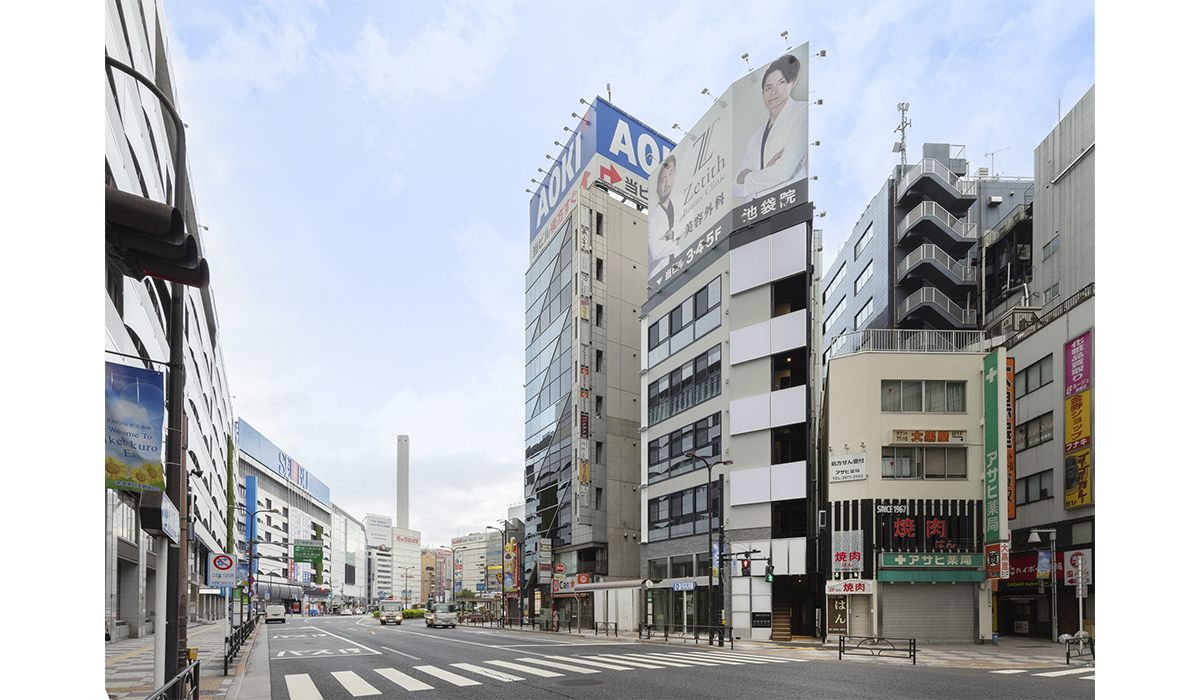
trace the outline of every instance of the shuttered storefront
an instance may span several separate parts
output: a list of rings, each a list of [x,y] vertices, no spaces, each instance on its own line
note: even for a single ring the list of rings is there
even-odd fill
[[[971,643],[975,641],[976,605],[975,585],[968,583],[889,582],[879,584],[879,595],[881,614],[881,636],[889,638],[912,638],[926,642],[958,642]]]

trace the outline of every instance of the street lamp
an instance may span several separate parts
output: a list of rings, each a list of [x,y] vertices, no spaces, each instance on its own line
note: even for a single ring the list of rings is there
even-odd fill
[[[227,510],[241,510],[247,513],[250,526],[247,538],[247,545],[258,543],[257,537],[256,516],[261,513],[270,513],[281,514],[277,508],[261,509],[250,511],[244,504],[233,504],[227,506]],[[253,593],[254,590],[254,572],[253,567],[250,567],[248,582],[248,586]],[[247,552],[248,563],[258,557],[252,556],[254,553],[248,547]],[[230,622],[232,626],[232,610],[230,610]],[[232,599],[229,604],[232,606]]]
[[[1050,537],[1051,556],[1050,567],[1050,578],[1052,598],[1052,638],[1056,643],[1058,639],[1057,592],[1056,536],[1058,532],[1054,529],[1031,529],[1027,543],[1032,544],[1041,544],[1040,533],[1048,533]]]
[[[709,644],[712,645],[713,639],[713,624],[715,617],[713,572],[717,564],[717,558],[713,554],[713,546],[712,535],[714,510],[713,506],[712,479],[712,468],[713,464],[731,465],[733,461],[727,460],[710,463],[708,458],[699,456],[694,452],[686,452],[685,456],[690,458],[694,461],[698,459],[703,462],[707,471],[708,511],[708,544],[709,564],[708,569],[709,587],[708,591],[709,613],[708,617],[709,637]],[[720,643],[723,647],[723,637]]]
[[[452,566],[452,588],[455,588],[452,595],[453,601],[457,606],[458,598],[460,590],[465,589],[465,569],[460,572],[459,565],[455,556],[455,552],[461,551],[465,552],[466,546],[460,546],[451,548],[452,554],[451,560]],[[460,587],[454,587],[455,579],[462,584]],[[463,566],[465,567],[465,554],[463,560]]]
[[[411,593],[409,579],[410,581],[410,576],[407,572],[411,569],[416,567],[413,566],[406,567],[398,567],[405,572],[405,607],[407,608],[411,607],[410,603]]]

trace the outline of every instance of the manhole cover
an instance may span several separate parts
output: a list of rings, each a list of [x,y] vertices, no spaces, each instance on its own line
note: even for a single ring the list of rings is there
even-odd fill
[[[574,687],[583,687],[602,685],[604,681],[592,679],[571,679],[554,683],[555,686]]]

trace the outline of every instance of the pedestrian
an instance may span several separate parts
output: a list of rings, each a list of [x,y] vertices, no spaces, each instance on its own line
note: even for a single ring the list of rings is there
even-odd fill
[[[553,631],[558,632],[558,626],[559,618],[558,611],[555,609],[552,614],[552,627]]]

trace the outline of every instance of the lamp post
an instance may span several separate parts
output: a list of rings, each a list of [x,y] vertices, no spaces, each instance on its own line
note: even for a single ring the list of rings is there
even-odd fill
[[[1058,589],[1057,580],[1056,545],[1057,529],[1031,529],[1028,540],[1028,544],[1041,544],[1040,533],[1049,533],[1051,551],[1050,576],[1052,599],[1052,640],[1057,642],[1058,638],[1057,593]]]
[[[452,554],[451,560],[452,566],[452,575],[453,601],[456,606],[458,603],[458,598],[460,590],[465,589],[465,569],[460,570],[458,562],[455,553],[459,551],[465,551],[466,546],[460,546],[451,548]],[[454,586],[455,583],[461,583],[461,587]],[[462,562],[465,567],[465,554]]]
[[[409,580],[410,580],[409,570],[414,568],[413,566],[406,567],[398,567],[405,572],[405,607],[407,608],[411,607],[410,604],[411,593]]]
[[[715,616],[713,574],[717,564],[718,558],[713,555],[713,543],[712,536],[714,511],[713,504],[713,493],[712,468],[714,464],[731,465],[733,461],[727,460],[710,463],[708,458],[699,456],[694,452],[688,452],[684,454],[694,461],[698,459],[702,461],[707,471],[708,513],[708,544],[709,564],[708,569],[709,587],[708,591],[709,613],[708,617],[709,637],[709,644],[712,645],[713,639],[713,624]],[[721,647],[724,641],[722,637]]]

